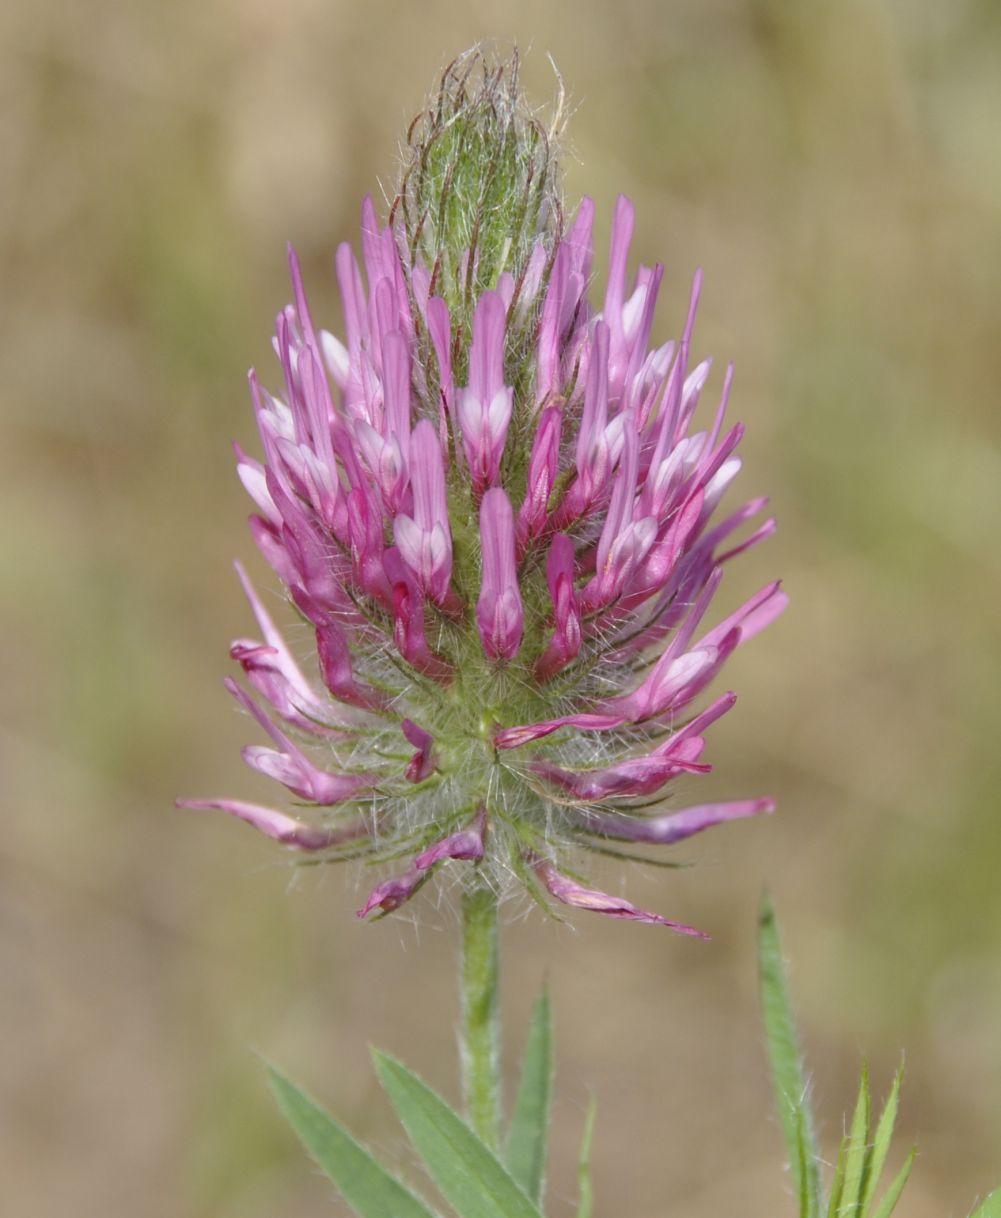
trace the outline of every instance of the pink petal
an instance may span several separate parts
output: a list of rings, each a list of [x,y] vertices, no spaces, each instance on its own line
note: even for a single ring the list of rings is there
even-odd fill
[[[486,655],[496,659],[513,659],[521,642],[524,620],[516,568],[513,512],[507,495],[501,488],[492,488],[484,494],[480,510],[480,524],[482,559],[481,591],[476,610],[477,623]]]
[[[379,908],[385,913],[393,912],[413,896],[429,877],[429,873],[418,871],[414,869],[404,875],[387,880],[372,890],[364,905],[355,915],[359,918],[364,918],[375,909]]]
[[[600,913],[606,916],[665,926],[685,935],[705,939],[710,938],[705,933],[657,914],[641,910],[622,898],[618,898],[600,891],[583,887],[558,871],[547,860],[536,864],[536,872],[547,890],[561,902],[570,906]]]
[[[413,783],[418,783],[427,778],[434,769],[434,764],[431,753],[433,742],[433,736],[408,718],[402,721],[401,728],[406,740],[418,750],[406,765],[405,776]]]
[[[458,416],[465,452],[475,487],[478,491],[496,482],[513,406],[513,390],[504,384],[503,365],[506,307],[498,292],[486,291],[478,298],[473,319],[473,334],[469,354],[469,384],[458,393]]]
[[[324,830],[310,827],[275,809],[241,801],[228,799],[209,799],[205,800],[179,800],[175,803],[178,808],[201,810],[222,810],[249,824],[269,837],[293,848],[305,851],[317,851],[367,835],[361,823],[344,828]]]
[[[518,531],[519,549],[523,550],[529,541],[539,536],[547,521],[549,501],[557,475],[562,421],[562,411],[557,407],[547,407],[540,414],[530,458],[525,496],[518,514]]]
[[[426,871],[443,861],[449,859],[475,861],[483,858],[486,827],[486,809],[481,805],[472,824],[452,835],[435,843],[415,858],[414,865],[417,870]]]
[[[236,682],[227,678],[224,683],[228,691],[258,722],[279,747],[277,751],[256,746],[247,746],[243,751],[243,756],[248,765],[286,785],[294,794],[323,806],[330,806],[351,798],[361,790],[372,787],[377,780],[374,775],[351,775],[330,773],[317,768],[291,739],[274,723]]]
[[[762,589],[700,640],[699,646],[715,645],[733,630],[738,630],[740,641],[744,641],[762,630],[779,616],[788,605],[788,598],[777,581]]]
[[[436,430],[429,420],[421,419],[414,429],[411,441],[411,482],[414,503],[413,516],[398,514],[393,523],[394,539],[398,549],[423,589],[440,605],[446,599],[452,570],[452,547],[447,502],[443,455]]]
[[[588,817],[584,825],[587,832],[620,840],[667,845],[683,840],[708,828],[729,821],[773,812],[775,808],[774,800],[767,798],[700,805],[655,817],[634,818],[601,815]]]

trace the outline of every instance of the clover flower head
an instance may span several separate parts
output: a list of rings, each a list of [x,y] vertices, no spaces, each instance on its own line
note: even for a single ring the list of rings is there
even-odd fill
[[[587,886],[573,868],[586,850],[616,854],[616,844],[671,844],[721,822],[772,810],[769,798],[669,807],[671,784],[704,772],[705,731],[735,704],[732,692],[693,709],[735,649],[781,613],[786,597],[774,582],[709,629],[704,625],[727,563],[773,532],[772,519],[745,529],[766,507],[758,498],[718,517],[717,507],[741,466],[736,453],[743,428],[726,422],[732,375],[728,368],[717,405],[701,409],[710,361],[692,362],[693,329],[702,276],[696,275],[680,340],[657,345],[652,336],[663,267],[628,267],[635,208],[623,195],[615,204],[606,290],[591,298],[593,202],[585,198],[565,224],[554,158],[558,121],[547,131],[521,100],[516,61],[497,67],[473,52],[448,68],[433,104],[411,127],[407,166],[387,225],[367,198],[362,209],[361,264],[346,243],[337,251],[336,269],[343,305],[343,339],[313,323],[295,253],[289,254],[293,302],[278,315],[274,343],[284,383],[278,395],[249,379],[264,460],[236,448],[239,474],[255,506],[252,535],[315,638],[315,657],[304,672],[242,569],[237,567],[259,631],[230,648],[250,688],[228,680],[227,689],[271,741],[244,749],[246,764],[284,787],[298,806],[293,812],[231,799],[181,801],[187,807],[223,809],[297,851],[396,864],[359,910],[361,916],[395,911],[443,866],[467,866],[479,881],[509,888],[512,876],[540,899],[699,933]]]

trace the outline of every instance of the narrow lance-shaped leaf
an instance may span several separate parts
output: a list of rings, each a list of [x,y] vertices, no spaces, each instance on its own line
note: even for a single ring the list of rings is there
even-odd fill
[[[828,1218],[835,1218],[839,1210],[840,1202],[844,1187],[844,1181],[847,1157],[849,1149],[849,1137],[845,1134],[840,1142],[838,1156],[827,1210]]]
[[[590,1173],[590,1158],[598,1103],[592,1095],[586,1115],[577,1173],[579,1198],[576,1218],[592,1218],[593,1206],[593,1192]]]
[[[898,1110],[899,1095],[903,1077],[903,1062],[896,1073],[892,1088],[883,1108],[874,1136],[871,1155],[862,1196],[861,1214],[868,1216],[887,1159]]]
[[[354,1139],[344,1128],[302,1091],[273,1068],[268,1067],[269,1081],[281,1111],[319,1166],[333,1182],[358,1218],[436,1218],[432,1211],[373,1158],[369,1151]]]
[[[854,1218],[861,1213],[861,1201],[869,1166],[870,1154],[869,1139],[871,1116],[871,1100],[869,1084],[868,1065],[864,1061],[858,1095],[850,1130],[844,1142],[844,1166],[843,1185],[840,1196],[836,1198],[832,1190],[829,1214],[840,1218]]]
[[[800,1197],[803,1218],[815,1218],[820,1209],[819,1159],[807,1097],[807,1087],[800,1057],[773,907],[767,896],[762,903],[759,924],[759,961],[762,1003],[767,1043],[780,1120],[793,1173],[796,1194]]]
[[[798,1197],[800,1218],[819,1218],[819,1197],[811,1191],[811,1174],[810,1141],[807,1126],[807,1115],[803,1109],[799,1109],[796,1114],[796,1136],[794,1177],[798,1185]]]
[[[855,1165],[859,1155],[866,1156],[871,1112],[871,1100],[869,1091],[867,1063],[863,1063],[862,1076],[851,1129],[841,1140],[835,1174],[828,1202],[828,1214],[830,1218],[840,1215],[844,1207],[857,1205],[862,1177],[869,1174],[865,1171],[859,1172]],[[846,1180],[850,1176],[856,1187],[846,1186]]]
[[[911,1150],[905,1162],[874,1213],[872,1218],[890,1218],[908,1179],[916,1154],[916,1148]],[[987,1218],[982,1214],[979,1218]]]
[[[435,1185],[461,1218],[542,1218],[539,1210],[495,1155],[446,1102],[406,1067],[388,1055],[375,1050],[374,1057],[377,1073],[415,1149],[422,1158]]]
[[[506,1163],[511,1174],[537,1205],[541,1203],[544,1185],[548,1137],[548,1128],[553,1077],[552,1054],[552,1022],[548,988],[544,988],[536,1005],[531,1019],[514,1114],[510,1126],[506,1150]]]

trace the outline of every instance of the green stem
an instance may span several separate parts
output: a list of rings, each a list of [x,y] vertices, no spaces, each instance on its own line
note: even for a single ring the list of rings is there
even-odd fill
[[[464,1102],[470,1122],[483,1141],[496,1149],[499,1144],[500,1093],[499,953],[498,903],[496,894],[486,885],[480,884],[466,891],[463,897],[461,1064]]]

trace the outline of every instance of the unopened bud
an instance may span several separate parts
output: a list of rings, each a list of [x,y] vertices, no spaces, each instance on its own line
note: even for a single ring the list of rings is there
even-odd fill
[[[528,104],[520,88],[518,52],[498,63],[477,47],[456,58],[443,73],[437,92],[410,126],[404,153],[404,170],[391,217],[399,237],[408,247],[410,265],[422,264],[431,273],[430,292],[446,300],[452,319],[467,333],[475,303],[484,291],[498,291],[511,304],[537,292],[542,273],[563,232],[556,139],[561,127],[561,106],[558,100],[551,120],[544,124]]]

